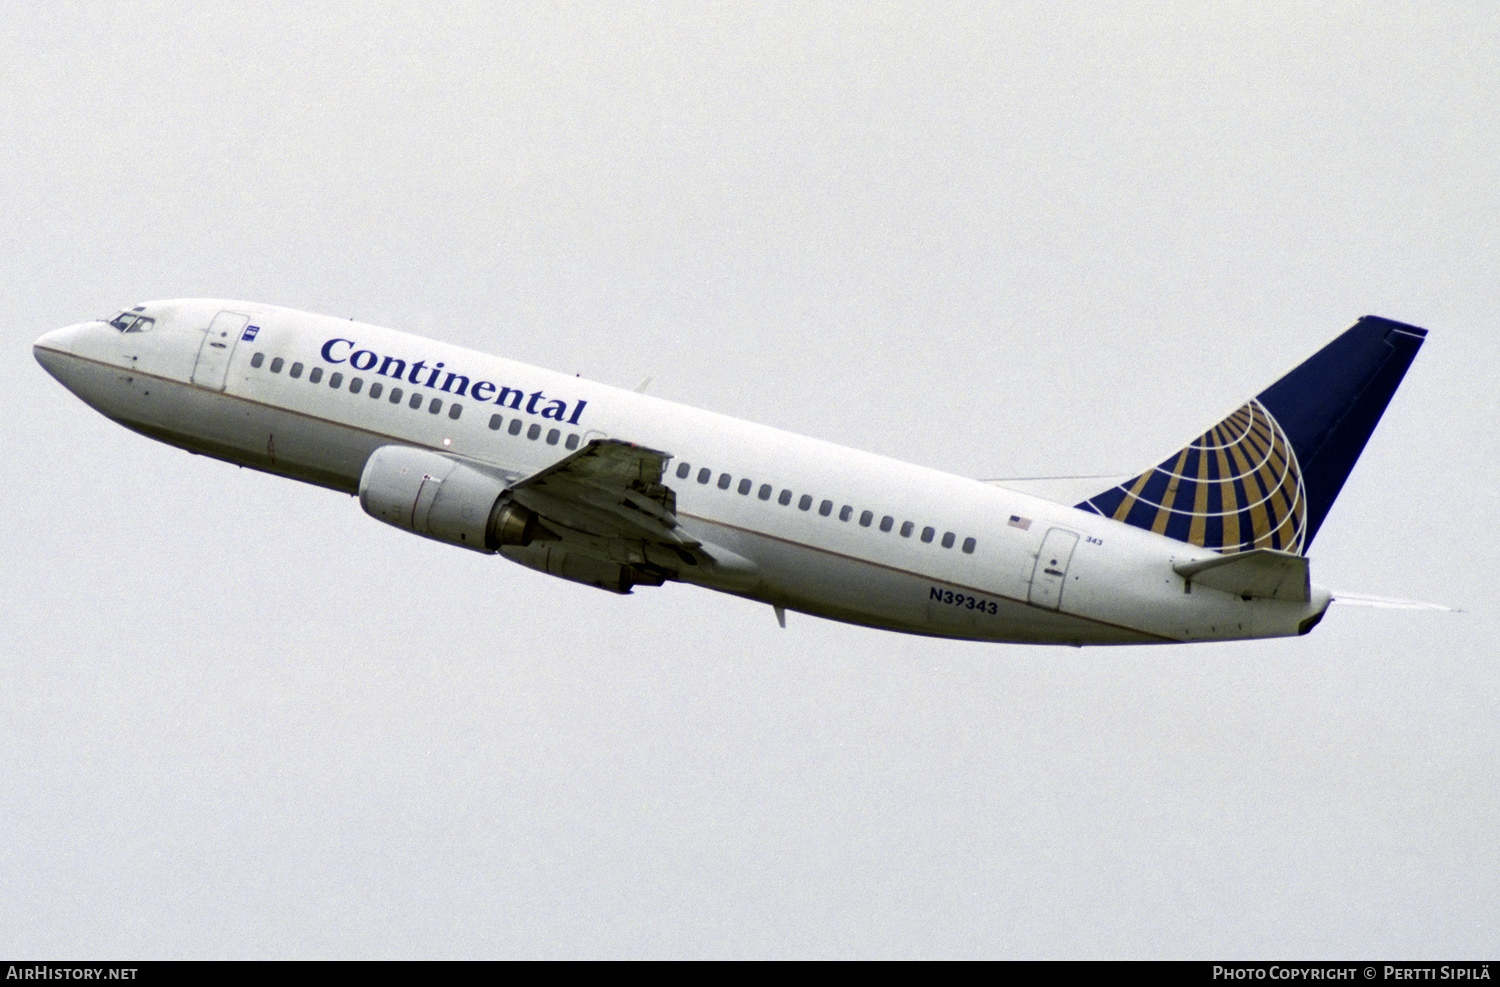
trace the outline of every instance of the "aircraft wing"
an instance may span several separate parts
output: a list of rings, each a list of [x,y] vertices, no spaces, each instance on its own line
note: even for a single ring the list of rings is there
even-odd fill
[[[537,514],[548,527],[561,527],[597,538],[652,542],[691,555],[701,544],[681,529],[676,514],[675,493],[661,481],[669,454],[617,440],[597,438],[562,460],[509,486],[510,499]]]
[[[597,438],[575,453],[530,476],[510,482],[503,496],[536,517],[535,534],[522,544],[505,546],[500,550],[511,559],[552,574],[616,592],[629,592],[633,585],[659,585],[670,578],[739,592],[758,585],[763,575],[755,564],[722,546],[703,543],[683,528],[676,513],[676,493],[662,481],[669,454],[618,440]]]

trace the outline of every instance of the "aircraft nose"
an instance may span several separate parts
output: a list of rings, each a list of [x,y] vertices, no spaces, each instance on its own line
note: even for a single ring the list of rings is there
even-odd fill
[[[71,342],[79,326],[71,326],[47,332],[33,344],[33,356],[44,369],[66,387],[69,387],[68,373],[71,362]]]

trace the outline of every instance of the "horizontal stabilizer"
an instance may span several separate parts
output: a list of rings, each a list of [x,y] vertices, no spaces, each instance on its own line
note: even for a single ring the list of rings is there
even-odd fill
[[[1311,599],[1308,560],[1303,556],[1271,549],[1257,549],[1245,552],[1175,565],[1173,570],[1186,579],[1232,595],[1306,604]]]

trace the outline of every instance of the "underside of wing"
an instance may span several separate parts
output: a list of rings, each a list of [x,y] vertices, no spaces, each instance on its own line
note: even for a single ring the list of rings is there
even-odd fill
[[[699,544],[680,529],[676,516],[675,493],[661,482],[668,454],[616,440],[593,440],[577,452],[510,487],[511,498],[553,525],[593,537],[644,540],[689,552]]]
[[[506,546],[502,552],[516,561],[558,575],[618,592],[628,592],[633,585],[660,585],[669,578],[733,589],[746,589],[759,579],[754,567],[731,552],[703,544],[683,529],[677,516],[675,492],[663,482],[667,453],[613,439],[596,439],[563,460],[509,486],[507,499],[534,515],[536,526],[528,544]]]

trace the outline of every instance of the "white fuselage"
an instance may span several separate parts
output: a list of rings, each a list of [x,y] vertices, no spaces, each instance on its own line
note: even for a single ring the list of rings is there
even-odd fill
[[[100,321],[50,332],[35,344],[37,357],[64,385],[106,416],[153,438],[231,462],[352,493],[373,451],[385,445],[412,446],[481,463],[518,480],[541,471],[596,438],[612,438],[663,451],[672,457],[661,480],[675,492],[678,523],[691,537],[749,562],[754,578],[736,584],[691,580],[784,608],[897,631],[981,640],[1069,644],[1120,644],[1283,636],[1304,632],[1326,610],[1330,594],[1315,586],[1308,602],[1241,597],[1185,581],[1172,566],[1216,556],[1211,551],[1022,493],[388,329],[269,306],[212,300],[149,303],[139,309],[156,320],[148,331],[124,332]]]

